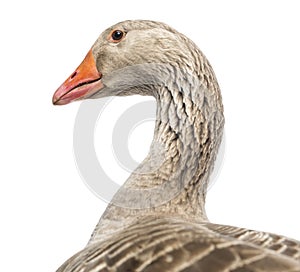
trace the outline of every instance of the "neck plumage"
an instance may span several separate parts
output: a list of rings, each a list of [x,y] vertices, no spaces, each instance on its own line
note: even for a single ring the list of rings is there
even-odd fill
[[[154,92],[157,102],[157,111],[155,131],[149,154],[135,171],[131,175],[114,197],[99,222],[91,239],[90,243],[102,240],[110,234],[121,229],[139,219],[146,216],[168,216],[185,218],[189,220],[207,221],[204,205],[209,178],[221,139],[224,121],[222,104],[218,86],[210,66],[207,62],[200,75],[184,72],[168,67],[167,76],[164,76],[163,84],[156,88]]]

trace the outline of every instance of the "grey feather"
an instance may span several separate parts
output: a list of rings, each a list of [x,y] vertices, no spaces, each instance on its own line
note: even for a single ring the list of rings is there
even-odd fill
[[[102,33],[92,48],[98,71],[102,72],[104,88],[90,97],[94,99],[114,95],[128,95],[137,94],[154,96],[157,101],[157,118],[153,141],[148,155],[139,167],[135,170],[115,196],[98,223],[87,246],[68,260],[59,268],[58,272],[127,271],[152,271],[255,272],[300,271],[300,242],[277,235],[234,227],[213,224],[208,221],[205,210],[205,198],[210,176],[222,137],[224,124],[222,99],[216,77],[207,59],[194,43],[186,37],[163,23],[148,21],[125,21],[113,26]],[[106,39],[113,29],[120,29],[126,31],[126,38],[118,44],[112,44]]]

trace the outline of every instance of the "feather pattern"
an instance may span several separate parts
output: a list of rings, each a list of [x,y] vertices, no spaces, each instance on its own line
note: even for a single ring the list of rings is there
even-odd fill
[[[295,241],[276,235],[208,223],[187,222],[183,220],[177,220],[173,218],[149,218],[132,225],[101,244],[92,244],[74,256],[61,267],[57,272],[68,271],[76,272],[91,271],[275,271],[299,271],[299,261],[300,243]]]

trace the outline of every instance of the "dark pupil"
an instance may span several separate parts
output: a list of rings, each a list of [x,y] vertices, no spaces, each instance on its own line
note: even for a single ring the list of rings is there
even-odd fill
[[[113,40],[118,40],[122,39],[123,35],[123,32],[118,30],[117,30],[113,32],[112,35]]]

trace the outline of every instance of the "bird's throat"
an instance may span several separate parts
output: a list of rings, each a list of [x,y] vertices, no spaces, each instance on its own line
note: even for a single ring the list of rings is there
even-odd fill
[[[174,79],[170,79],[165,86],[156,87],[154,95],[157,101],[156,123],[153,141],[148,155],[115,195],[95,230],[91,242],[98,241],[107,236],[109,232],[113,232],[130,224],[142,217],[158,214],[169,216],[175,216],[203,221],[207,220],[204,205],[209,178],[222,136],[223,122],[222,105],[217,96],[219,91],[216,86],[215,92],[204,83],[191,84],[191,80],[176,79],[177,87],[174,87]]]

